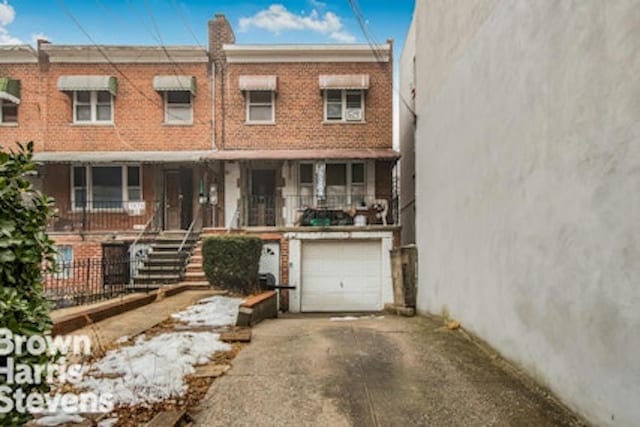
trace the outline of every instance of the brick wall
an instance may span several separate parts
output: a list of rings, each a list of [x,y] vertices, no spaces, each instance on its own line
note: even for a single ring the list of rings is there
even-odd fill
[[[224,74],[224,83],[225,121],[220,144],[224,144],[224,149],[254,150],[259,149],[360,148],[392,148],[392,63],[384,63],[307,63],[227,64]],[[365,123],[324,123],[324,99],[319,87],[320,74],[370,74],[370,88],[365,91]],[[275,124],[246,124],[246,100],[238,85],[239,75],[277,75],[278,87],[275,99]]]
[[[98,151],[208,150],[212,148],[211,133],[211,87],[208,64],[160,64],[118,64],[118,69],[128,77],[123,77],[109,64],[67,64],[53,63],[42,76],[46,90],[46,97],[48,113],[46,117],[46,135],[44,147],[45,151]],[[72,123],[73,119],[72,111],[73,103],[71,94],[59,91],[57,87],[58,78],[63,75],[84,75],[82,74],[105,75],[112,75],[117,78],[118,86],[117,94],[114,98],[113,111],[114,125],[80,125]],[[181,74],[196,76],[197,94],[193,98],[193,125],[164,125],[164,104],[162,92],[155,91],[153,87],[153,77],[157,75],[172,75]]]
[[[21,102],[18,108],[18,124],[6,124],[0,125],[0,145],[12,149],[13,143],[18,142],[25,143],[29,141],[34,141],[36,151],[42,149],[43,136],[43,120],[44,114],[41,97],[41,86],[39,76],[38,64],[0,64],[0,77],[8,77],[19,80],[21,84]]]

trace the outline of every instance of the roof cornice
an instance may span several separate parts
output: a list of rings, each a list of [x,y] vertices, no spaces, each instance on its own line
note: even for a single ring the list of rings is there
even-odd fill
[[[171,63],[207,63],[209,59],[207,51],[199,46],[168,46],[164,47],[158,46],[111,46],[65,45],[46,44],[40,48],[48,55],[50,63]]]
[[[5,45],[0,47],[0,63],[7,64],[16,63],[14,64],[34,63],[34,64],[38,62],[38,53],[29,45]]]
[[[367,44],[348,44],[326,45],[314,44],[268,45],[248,45],[226,44],[222,46],[229,63],[266,63],[289,62],[389,62],[391,49],[390,44],[371,46]]]

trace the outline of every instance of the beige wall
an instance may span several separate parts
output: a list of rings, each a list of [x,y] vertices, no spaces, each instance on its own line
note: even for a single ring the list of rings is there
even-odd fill
[[[598,425],[640,426],[640,363],[640,286],[640,121],[640,2],[628,0],[605,1],[497,0],[472,1],[426,0],[418,3],[416,18],[418,84],[416,149],[417,239],[419,254],[419,311],[450,315],[550,388],[568,405]]]

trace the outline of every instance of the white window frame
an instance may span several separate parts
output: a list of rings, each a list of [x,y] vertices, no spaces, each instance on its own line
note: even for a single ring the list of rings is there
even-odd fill
[[[180,91],[165,91],[163,96],[164,100],[164,104],[165,118],[164,123],[172,125],[193,125],[194,109],[193,95],[189,90]],[[168,98],[169,92],[187,92],[189,95],[190,101],[188,104],[184,103],[173,103],[171,104],[173,108],[180,108],[189,109],[190,113],[190,117],[188,121],[180,120],[175,119],[169,111],[169,105]]]
[[[331,164],[342,164],[346,165],[346,195],[347,204],[353,203],[353,190],[354,186],[352,174],[352,165],[357,164],[363,164],[363,180],[362,184],[356,184],[354,185],[360,187],[364,190],[361,196],[367,197],[367,162],[359,160],[346,160],[344,161],[338,160],[332,161],[323,161],[326,165]],[[299,196],[302,196],[302,188],[303,186],[300,181],[300,169],[302,164],[311,164],[313,169],[313,190],[311,195],[314,201],[315,206],[317,206],[318,199],[317,198],[317,180],[315,164],[314,162],[299,162],[298,171],[297,190]],[[326,172],[325,174],[325,198],[327,197],[326,192],[327,182]]]
[[[135,201],[144,202],[143,185],[143,164],[100,164],[84,165],[72,164],[70,174],[70,189],[71,207],[72,211],[83,211],[84,208],[88,211],[126,211],[126,202],[129,202],[128,167],[139,167],[139,185],[130,188],[139,188],[140,192],[140,199]],[[93,197],[92,199],[93,188],[92,167],[120,167],[122,176],[122,197],[123,207],[118,209],[112,208],[107,208],[93,207]],[[86,181],[84,187],[75,187],[74,173],[76,167],[81,167],[85,168],[85,173]],[[85,194],[86,208],[76,206],[75,201],[75,188],[85,188]]]
[[[18,113],[19,105],[12,102],[1,99],[0,100],[0,124],[5,125],[12,125],[14,126],[18,124],[18,119],[19,111]],[[4,104],[15,105],[16,107],[16,121],[5,122],[4,117],[4,111],[3,113]]]
[[[114,124],[114,96],[109,92],[110,99],[110,120],[97,120],[98,94],[98,92],[107,92],[109,91],[73,91],[73,124]],[[77,115],[77,105],[90,105],[91,115],[90,120],[78,120]],[[90,102],[80,102],[76,99],[79,92],[89,92],[90,96]],[[107,104],[99,104],[103,106]]]
[[[246,99],[246,123],[251,124],[275,124],[275,91],[246,91],[245,97]],[[270,106],[272,112],[270,120],[250,120],[250,106]],[[251,102],[251,92],[269,92],[271,98],[269,103],[265,103]]]
[[[365,90],[361,89],[325,89],[323,95],[323,121],[326,123],[360,123],[365,122]],[[341,111],[342,115],[341,119],[331,119],[327,117],[328,101],[328,90],[341,90]],[[346,120],[347,101],[346,103],[347,94],[354,94],[356,93],[360,94],[360,109],[362,112],[361,120]]]

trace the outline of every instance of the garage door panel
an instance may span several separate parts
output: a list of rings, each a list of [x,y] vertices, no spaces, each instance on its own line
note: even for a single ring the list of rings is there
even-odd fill
[[[302,250],[302,262],[301,311],[372,311],[381,309],[381,242],[377,240],[353,241],[324,241],[304,242]]]

